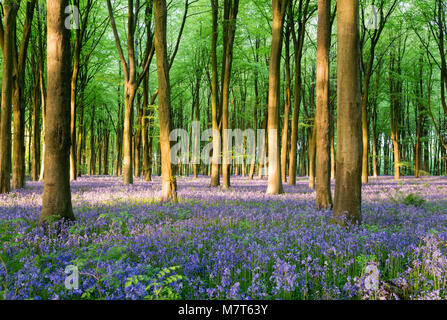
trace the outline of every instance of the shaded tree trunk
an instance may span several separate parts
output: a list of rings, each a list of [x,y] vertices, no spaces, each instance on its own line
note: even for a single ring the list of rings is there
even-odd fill
[[[13,97],[12,101],[13,109],[14,133],[13,138],[13,159],[12,182],[12,189],[25,188],[25,101],[24,97],[25,83],[26,58],[28,51],[28,46],[31,33],[31,28],[36,0],[31,1],[27,2],[25,22],[23,27],[22,38],[19,51],[17,48],[16,41],[16,35],[14,35],[13,54],[13,77],[14,81],[13,88]]]
[[[0,133],[0,193],[6,193],[10,191],[11,187],[10,181],[11,165],[11,116],[12,102],[13,80],[13,60],[16,22],[16,18],[19,7],[17,3],[10,1],[4,3],[3,9],[4,23],[1,24],[1,44],[3,56],[3,68],[2,85],[1,108]]]

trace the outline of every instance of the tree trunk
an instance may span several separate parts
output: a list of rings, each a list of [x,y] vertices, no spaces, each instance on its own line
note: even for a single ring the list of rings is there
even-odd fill
[[[33,130],[32,135],[32,177],[33,181],[38,181],[39,179],[40,152],[40,136],[41,131],[40,124],[40,104],[39,97],[40,93],[39,86],[39,80],[38,69],[37,72],[36,79],[34,82],[33,94],[32,123]]]
[[[47,2],[47,21],[48,35],[47,62],[48,96],[46,118],[46,142],[44,187],[41,219],[45,220],[52,216],[59,216],[65,219],[74,220],[74,216],[72,211],[69,169],[70,137],[70,87],[71,67],[70,44],[70,31],[64,26],[65,16],[65,8],[69,5],[69,0],[53,0]]]
[[[280,194],[284,192],[281,177],[281,166],[279,146],[279,116],[280,94],[280,68],[282,45],[283,37],[282,35],[285,13],[287,6],[287,0],[273,0],[273,25],[271,51],[269,71],[268,111],[268,155],[269,159],[268,164],[268,181],[267,194]]]
[[[17,49],[16,40],[14,40],[13,49],[13,77],[14,81],[13,90],[13,99],[12,103],[13,107],[14,133],[13,138],[13,158],[12,189],[25,188],[25,175],[26,171],[25,166],[25,101],[24,97],[25,85],[25,77],[26,61],[33,17],[36,0],[27,1],[25,22],[23,27],[22,38],[19,52]],[[15,34],[13,38],[17,38]]]
[[[157,67],[157,71],[159,91],[158,103],[160,127],[160,142],[162,162],[162,191],[161,200],[177,202],[177,187],[176,178],[173,172],[171,157],[171,143],[169,138],[171,129],[171,111],[169,71],[167,52],[166,32],[167,16],[166,2],[163,0],[154,0],[155,38],[154,36]]]
[[[281,159],[281,178],[283,183],[287,183],[286,172],[288,147],[289,116],[289,112],[291,103],[290,82],[291,84],[290,65],[290,27],[291,21],[288,21],[288,25],[286,29],[285,36],[285,62],[286,84],[285,94],[284,115],[282,133]]]
[[[90,127],[90,158],[89,175],[95,175],[96,162],[95,161],[95,145],[94,140],[95,142],[94,136],[95,136],[94,131],[94,127],[95,107],[95,103],[93,103],[92,108]]]
[[[330,16],[331,0],[318,0],[318,20],[317,43],[317,75],[316,84],[317,88],[316,95],[316,110],[315,114],[316,120],[316,167],[316,205],[317,209],[329,209],[332,205],[330,178],[331,158],[330,152],[331,148],[331,133],[329,95],[329,58],[331,30],[330,25]]]
[[[337,45],[337,105],[338,109],[337,116],[337,165],[333,217],[334,221],[340,224],[361,224],[361,195],[362,143],[360,83],[359,24],[359,5],[358,0],[337,0],[337,30],[338,34]]]
[[[303,0],[300,0],[299,7],[299,11],[302,12],[301,16],[299,32],[297,37],[293,23],[291,28],[295,54],[295,78],[294,101],[292,120],[291,145],[289,159],[289,185],[296,185],[297,153],[298,129],[298,124],[301,101],[301,88],[302,84],[301,71],[301,63],[305,31],[305,25],[309,0],[306,0],[303,10]],[[289,20],[293,20],[293,13],[292,0],[289,3]]]
[[[10,183],[11,163],[11,118],[13,82],[13,54],[15,37],[16,19],[18,8],[18,4],[8,0],[3,6],[4,24],[2,37],[3,67],[2,85],[1,108],[0,135],[0,193],[8,193],[11,187]]]
[[[229,106],[230,82],[233,58],[233,47],[236,28],[236,20],[238,12],[239,0],[224,0],[224,11],[229,11],[229,18],[227,23],[227,33],[223,32],[225,38],[224,42],[225,50],[223,66],[222,97],[222,119],[223,141],[223,161],[222,165],[223,179],[223,188],[227,190],[230,186],[230,166],[232,162],[232,152],[230,148],[230,141],[231,137],[229,133],[230,129],[229,122],[229,114],[228,110]]]

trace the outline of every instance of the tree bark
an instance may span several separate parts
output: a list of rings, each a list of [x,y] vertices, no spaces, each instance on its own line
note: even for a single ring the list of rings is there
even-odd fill
[[[1,108],[0,133],[0,193],[8,193],[11,188],[10,180],[11,166],[11,116],[12,102],[13,80],[13,60],[16,22],[16,18],[18,10],[18,4],[13,1],[6,1],[3,6],[4,26],[2,24],[2,39],[1,44],[3,55],[3,70],[2,85]]]
[[[291,145],[289,159],[289,185],[296,185],[297,153],[298,131],[298,124],[301,101],[301,88],[302,84],[301,71],[301,64],[305,32],[305,27],[309,2],[309,0],[300,0],[299,7],[299,12],[302,12],[299,21],[300,25],[298,35],[296,34],[294,25],[293,23],[291,29],[295,55],[295,78],[294,99],[294,103],[292,119]],[[292,1],[290,1],[288,14],[290,15],[289,19],[292,19],[293,12]]]
[[[284,193],[281,177],[281,164],[279,144],[279,116],[280,94],[280,69],[283,35],[283,31],[284,19],[288,0],[272,0],[273,22],[272,39],[269,72],[268,108],[268,179],[267,194],[280,194]]]
[[[318,18],[317,41],[317,51],[316,110],[315,114],[316,120],[316,201],[316,205],[317,209],[327,209],[331,208],[332,204],[330,181],[331,157],[331,133],[329,95],[329,59],[331,30],[330,25],[330,14],[331,0],[318,0]]]
[[[158,92],[159,92],[158,103],[160,127],[160,142],[162,162],[162,190],[161,201],[177,202],[177,187],[176,178],[173,171],[171,156],[171,143],[169,138],[171,129],[171,111],[169,69],[167,51],[166,32],[167,16],[166,1],[162,0],[154,0],[155,38],[154,36],[155,43],[158,83],[159,87]]]
[[[12,182],[12,188],[15,189],[25,188],[25,175],[26,171],[25,166],[25,100],[24,96],[25,86],[25,80],[26,58],[28,51],[28,46],[31,33],[31,28],[36,0],[31,1],[27,2],[25,22],[23,27],[22,38],[19,51],[17,50],[16,39],[14,40],[13,49],[13,77],[14,81],[13,88],[13,102],[12,100],[13,110],[14,131],[13,140],[13,159]]]
[[[338,34],[337,45],[337,105],[338,109],[337,116],[337,165],[333,215],[333,220],[340,224],[361,224],[361,182],[362,150],[360,90],[360,64],[359,41],[359,5],[358,0],[337,0],[337,30]]]
[[[46,220],[51,216],[59,216],[65,219],[74,220],[71,201],[71,195],[69,175],[70,129],[70,87],[71,67],[70,44],[70,31],[64,27],[65,16],[64,11],[69,4],[69,0],[52,0],[47,2],[47,23],[48,33],[47,62],[48,95],[46,116],[47,120],[46,127],[46,142],[44,187],[41,219]]]
[[[227,33],[224,32],[224,42],[225,50],[223,66],[222,95],[222,119],[223,141],[222,140],[223,148],[223,158],[222,169],[223,175],[222,179],[223,183],[222,185],[224,189],[230,188],[230,166],[232,162],[232,152],[229,146],[230,146],[229,123],[229,106],[230,82],[233,58],[233,47],[236,28],[236,20],[238,12],[239,0],[224,0],[224,11],[228,10],[229,14],[227,25]]]

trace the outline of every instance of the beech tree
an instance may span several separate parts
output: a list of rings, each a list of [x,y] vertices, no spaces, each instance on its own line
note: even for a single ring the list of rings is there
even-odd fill
[[[8,0],[3,4],[3,21],[0,25],[0,44],[2,48],[3,58],[3,72],[2,85],[1,108],[0,135],[0,193],[6,193],[10,191],[11,186],[10,182],[11,164],[11,119],[13,84],[13,59],[15,43],[15,38],[16,18],[19,5],[16,1]]]
[[[330,208],[332,204],[332,200],[330,184],[330,154],[331,130],[329,100],[329,57],[331,29],[330,22],[330,0],[318,0],[318,23],[317,48],[316,110],[315,114],[316,120],[316,206],[320,209],[326,209]]]
[[[177,201],[177,187],[176,178],[173,171],[171,155],[171,143],[170,139],[171,125],[171,97],[169,75],[169,68],[167,50],[166,34],[167,16],[166,2],[163,0],[154,0],[154,9],[155,35],[154,39],[156,55],[158,83],[158,96],[159,106],[158,106],[160,125],[160,142],[162,162],[162,201]]]
[[[337,0],[337,135],[336,178],[334,200],[333,217],[336,222],[344,224],[361,224],[361,167],[362,151],[361,128],[360,81],[359,26],[359,5],[358,0]]]
[[[65,8],[69,5],[69,0],[52,0],[47,2],[47,25],[48,31],[47,64],[48,94],[46,110],[45,143],[46,147],[45,160],[44,190],[43,194],[41,218],[43,222],[53,215],[69,220],[74,220],[71,199],[69,172],[70,134],[70,97],[71,63],[70,40],[70,30],[65,27],[64,22],[66,17]]]
[[[272,0],[273,19],[272,30],[272,40],[270,57],[269,74],[268,105],[268,154],[269,158],[268,167],[268,181],[267,194],[280,194],[284,192],[281,177],[281,167],[279,141],[279,115],[280,93],[280,67],[283,37],[283,31],[284,19],[288,0]]]

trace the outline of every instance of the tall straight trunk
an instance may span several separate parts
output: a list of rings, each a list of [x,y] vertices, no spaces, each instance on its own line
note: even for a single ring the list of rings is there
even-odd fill
[[[142,141],[143,163],[143,173],[146,181],[151,181],[151,176],[149,163],[150,159],[149,146],[148,136],[149,132],[150,120],[148,119],[149,115],[149,102],[148,98],[149,90],[149,71],[143,79],[143,105],[142,128]]]
[[[299,7],[299,12],[301,13],[300,20],[300,25],[298,35],[296,34],[294,25],[293,23],[291,29],[295,55],[295,78],[294,99],[294,103],[292,119],[291,138],[291,145],[289,159],[289,185],[295,185],[296,183],[297,155],[298,129],[298,124],[301,101],[301,89],[302,85],[301,70],[301,64],[305,32],[305,26],[309,0],[300,0]],[[289,20],[293,20],[293,13],[292,0],[289,3]]]
[[[221,138],[219,128],[218,117],[220,113],[219,109],[219,101],[218,96],[219,90],[218,86],[217,55],[216,51],[218,32],[218,0],[211,0],[212,14],[212,37],[211,50],[212,72],[212,80],[211,84],[212,100],[211,106],[212,110],[212,122],[213,136],[212,140],[213,146],[211,172],[211,181],[210,183],[211,187],[216,187],[220,185],[220,175],[219,170]]]
[[[193,150],[198,153],[200,150],[200,102],[199,98],[200,88],[200,79],[201,73],[199,77],[199,75],[197,75],[196,82],[195,93],[196,97],[195,102],[195,121],[199,123],[199,133],[195,134],[194,141],[194,146]],[[195,159],[194,164],[194,179],[197,179],[198,175],[199,166],[200,160],[200,156],[199,154],[198,159]]]
[[[70,137],[71,137],[70,158],[70,180],[76,180],[78,174],[77,165],[77,158],[76,154],[77,150],[76,131],[76,119],[77,97],[78,78],[80,66],[80,59],[82,47],[84,43],[84,36],[87,29],[88,19],[91,8],[93,4],[93,0],[87,0],[83,14],[83,18],[80,26],[76,30],[76,36],[74,45],[73,60],[73,68],[71,80],[71,98],[70,103],[71,109]],[[76,0],[72,3],[79,8],[79,0]]]
[[[154,0],[155,38],[154,36],[155,44],[157,71],[159,91],[158,104],[160,128],[160,142],[162,162],[162,193],[161,197],[162,201],[177,201],[177,187],[176,178],[173,171],[171,156],[171,143],[169,137],[171,129],[171,111],[169,69],[167,53],[166,28],[167,20],[166,2],[163,0]]]
[[[116,144],[117,153],[116,158],[116,175],[119,176],[122,174],[122,122],[122,108],[121,103],[118,103],[117,122]]]
[[[250,159],[249,180],[252,180],[255,173],[256,160],[260,160],[255,156],[257,155],[258,141],[257,128],[258,130],[257,110],[258,98],[256,93],[255,96],[256,94],[255,103],[253,114],[254,132],[254,137],[252,153]]]
[[[11,163],[11,119],[13,80],[13,54],[15,37],[16,19],[17,13],[19,8],[17,3],[12,1],[6,1],[3,7],[4,23],[2,26],[1,44],[3,56],[3,68],[2,85],[1,108],[0,135],[0,193],[5,193],[9,192],[11,187],[10,183]]]
[[[77,176],[76,149],[76,124],[77,84],[78,76],[79,72],[81,44],[80,33],[79,27],[76,31],[76,37],[74,49],[73,68],[72,76],[71,81],[71,92],[70,109],[71,113],[70,132],[71,141],[70,150],[70,181],[76,180]]]
[[[33,126],[32,135],[32,181],[39,181],[40,149],[40,136],[41,132],[40,121],[40,102],[39,78],[38,73],[34,82],[33,94],[32,123],[32,128]]]
[[[141,138],[142,130],[141,132],[142,124],[142,115],[141,98],[141,94],[138,94],[137,99],[137,123],[138,125],[135,131],[135,154],[134,161],[135,165],[134,174],[137,178],[141,176],[140,155],[141,156],[140,152],[141,148]]]
[[[76,160],[77,166],[76,173],[78,177],[82,174],[81,170],[82,158],[82,150],[83,142],[84,136],[83,138],[84,124],[84,108],[83,105],[80,109],[79,123],[78,128],[77,147],[76,156]]]
[[[316,135],[317,133],[316,122],[314,118],[313,127],[309,128],[308,145],[308,185],[310,189],[315,189],[315,180],[316,174],[315,176],[316,168]]]
[[[316,107],[315,116],[316,120],[316,207],[319,209],[329,209],[332,205],[330,182],[331,157],[330,153],[331,149],[331,123],[329,95],[329,59],[331,30],[330,25],[330,16],[331,0],[318,0],[318,19],[317,42],[317,52]]]
[[[362,184],[361,180],[362,160],[361,118],[360,81],[359,26],[359,5],[358,0],[337,0],[337,84],[337,165],[333,215],[334,221],[341,224],[361,224],[361,190]]]
[[[228,10],[229,14],[228,22],[226,22],[227,26],[227,33],[223,32],[226,39],[224,41],[225,50],[223,66],[222,95],[222,115],[223,145],[223,158],[222,169],[223,175],[222,179],[223,183],[222,185],[224,189],[228,189],[230,186],[230,167],[232,160],[229,138],[231,138],[229,132],[230,128],[229,117],[229,109],[230,82],[233,59],[233,47],[236,28],[236,20],[238,12],[239,0],[224,0],[224,11]]]
[[[255,172],[255,168],[256,162],[257,158],[258,138],[257,132],[258,126],[258,116],[257,118],[258,110],[259,99],[258,76],[258,72],[256,68],[254,71],[254,86],[255,102],[253,112],[254,136],[254,143],[251,157],[251,161],[249,175],[249,179],[252,180]],[[254,51],[255,58],[255,62],[259,64],[259,57],[258,53],[260,45],[260,39],[256,37],[255,44],[255,53]]]
[[[394,79],[394,70],[395,58],[393,54],[391,54],[390,61],[390,75],[389,79],[390,83],[390,114],[391,134],[393,146],[394,170],[394,176],[395,180],[399,180],[400,176],[400,170],[399,166],[400,160],[399,135],[399,125],[398,121],[399,115],[399,104],[397,96],[398,85]]]
[[[267,150],[266,150],[268,138],[268,110],[265,110],[264,114],[264,118],[262,127],[264,131],[264,136],[263,136],[261,141],[260,142],[260,160],[258,164],[258,178],[262,179],[265,175],[265,169],[267,161],[266,156]]]
[[[69,169],[70,137],[70,87],[71,67],[70,44],[70,31],[64,26],[65,16],[65,8],[69,5],[69,0],[52,0],[47,2],[47,22],[48,34],[47,63],[48,95],[46,115],[47,120],[46,127],[46,136],[45,171],[41,219],[45,220],[52,216],[59,216],[65,219],[74,220],[73,209],[72,211]]]
[[[416,127],[416,142],[414,150],[414,165],[415,167],[414,172],[415,178],[419,178],[420,174],[422,158],[422,147],[421,138],[425,121],[424,116],[423,109],[423,105],[419,102],[415,111]],[[423,63],[424,61],[422,55],[420,59],[419,76],[419,81],[417,90],[417,95],[423,100]]]
[[[46,93],[46,89],[44,77],[44,62],[45,58],[44,56],[42,27],[41,26],[40,7],[37,11],[38,38],[39,55],[38,60],[39,58],[38,68],[39,66],[39,78],[40,88],[39,86],[41,98],[40,101],[41,101],[42,123],[42,142],[41,163],[40,168],[39,181],[43,181],[44,177],[44,171],[45,163],[44,165],[45,153],[45,128],[46,100],[47,98]],[[46,31],[46,27],[45,29],[44,33]]]
[[[268,110],[268,155],[269,159],[268,164],[268,181],[267,194],[280,194],[284,192],[281,177],[281,166],[279,144],[279,116],[280,94],[280,69],[283,35],[283,28],[285,13],[287,6],[287,0],[272,0],[273,22],[272,40],[269,70]]]
[[[13,138],[13,159],[12,182],[12,189],[25,188],[25,176],[26,172],[25,165],[25,97],[24,99],[25,81],[26,57],[27,55],[33,17],[36,0],[27,1],[25,22],[23,27],[22,38],[19,51],[17,48],[16,41],[16,35],[14,35],[13,54],[13,77],[14,81],[13,86],[13,97],[12,101],[13,109],[14,133]],[[14,34],[16,33],[14,29]]]
[[[95,103],[93,103],[92,108],[92,110],[90,122],[90,158],[89,175],[95,175],[95,167],[96,169],[95,160],[95,140],[94,127],[95,107]]]
[[[285,72],[286,76],[285,91],[284,116],[283,121],[281,149],[281,178],[283,183],[287,182],[286,174],[288,143],[289,119],[289,113],[291,102],[290,83],[291,85],[290,62],[290,27],[291,21],[288,21],[288,25],[286,29],[285,36]]]
[[[97,149],[98,155],[99,156],[95,157],[95,163],[97,158],[98,161],[98,174],[101,175],[102,175],[102,153],[103,141],[103,137],[102,133],[103,133],[101,122],[100,122],[97,129],[97,140],[98,138]]]

